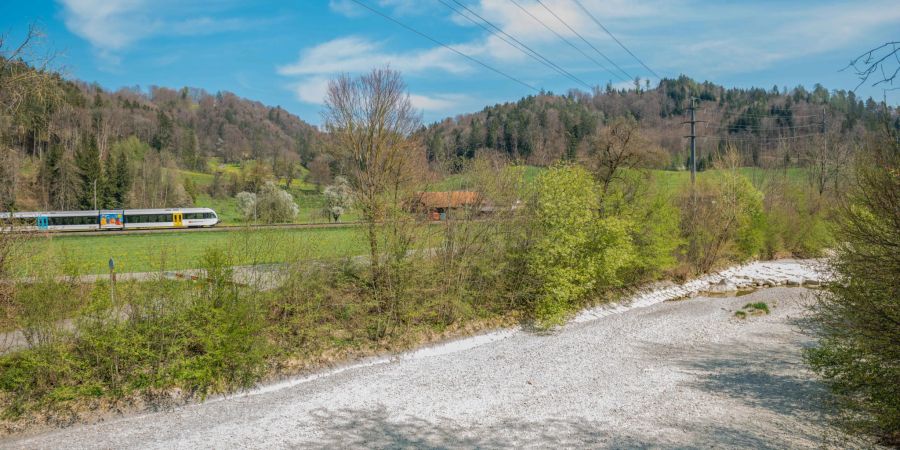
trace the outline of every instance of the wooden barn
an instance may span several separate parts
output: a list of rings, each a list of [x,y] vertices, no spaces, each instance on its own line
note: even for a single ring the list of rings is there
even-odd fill
[[[410,210],[413,211],[427,214],[430,220],[446,220],[452,218],[455,212],[459,213],[461,211],[466,213],[481,212],[484,206],[484,199],[479,193],[470,191],[447,191],[445,192],[421,192],[417,193],[410,203]]]

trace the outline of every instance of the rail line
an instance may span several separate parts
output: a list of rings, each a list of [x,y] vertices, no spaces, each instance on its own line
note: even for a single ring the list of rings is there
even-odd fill
[[[200,227],[194,228],[186,228],[137,229],[117,230],[112,229],[104,230],[78,231],[29,231],[13,232],[20,235],[33,236],[105,236],[168,233],[220,232],[226,232],[248,230],[295,229],[335,228],[356,227],[365,224],[365,222],[355,221],[351,222],[323,223],[307,223],[251,225],[227,225],[204,228]]]
[[[263,224],[249,225],[229,225],[204,228],[200,227],[194,228],[129,229],[115,229],[83,231],[14,231],[13,234],[31,237],[62,236],[109,236],[132,235],[167,233],[221,232],[229,232],[251,230],[300,229],[319,229],[359,227],[368,224],[363,221],[354,221],[350,222],[324,223]],[[449,219],[438,221],[427,221],[422,224],[437,225],[461,221]],[[467,222],[480,222],[484,219],[468,219]]]

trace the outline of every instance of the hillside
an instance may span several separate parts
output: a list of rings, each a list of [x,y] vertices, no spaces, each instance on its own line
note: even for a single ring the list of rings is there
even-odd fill
[[[678,169],[686,164],[687,156],[688,114],[691,96],[697,99],[698,130],[701,168],[719,150],[728,144],[736,145],[747,157],[746,164],[765,167],[787,163],[792,165],[801,164],[808,147],[817,146],[825,136],[833,137],[832,141],[848,144],[866,128],[874,127],[886,113],[893,118],[894,126],[900,128],[897,110],[870,99],[860,99],[851,91],[830,91],[818,84],[810,91],[801,86],[791,89],[774,87],[770,89],[727,89],[709,82],[700,83],[682,75],[677,79],[663,79],[658,87],[640,86],[626,90],[608,86],[590,93],[573,90],[564,95],[543,93],[513,102],[486,107],[480,112],[456,116],[428,126],[421,132],[431,160],[447,162],[452,168],[458,159],[471,157],[480,151],[495,150],[533,165],[546,165],[558,160],[578,158],[613,118],[624,117],[636,121],[647,145],[659,147],[666,154],[662,161],[655,161],[653,165],[659,168]]]
[[[98,192],[100,206],[159,206],[190,202],[191,185],[185,186],[174,168],[215,173],[219,163],[239,163],[249,160],[266,160],[268,175],[291,179],[299,173],[300,165],[313,159],[319,146],[320,133],[312,126],[279,107],[271,107],[224,92],[213,94],[194,88],[171,89],[152,85],[147,91],[136,87],[109,92],[99,86],[64,78],[56,73],[36,70],[21,62],[0,60],[0,138],[3,154],[0,182],[5,188],[0,191],[0,209],[69,209],[93,206],[94,180],[101,182]]]
[[[0,59],[0,205],[0,209],[89,209],[96,207],[164,207],[192,205],[211,206],[237,221],[235,194],[243,190],[254,192],[266,181],[275,181],[298,196],[330,182],[341,164],[324,151],[327,135],[280,107],[272,107],[225,92],[213,94],[195,88],[135,87],[109,92],[97,85],[66,79],[55,72],[38,70],[20,62]],[[816,160],[834,166],[846,161],[861,133],[882,123],[886,113],[899,129],[898,110],[847,91],[830,91],[817,84],[811,92],[800,86],[793,89],[730,89],[684,77],[662,80],[658,87],[638,86],[628,90],[608,88],[590,93],[574,90],[564,95],[544,93],[451,118],[421,128],[418,136],[436,172],[447,174],[460,170],[464,161],[483,151],[498,152],[530,165],[547,166],[557,161],[583,158],[599,145],[598,140],[615,121],[634,124],[636,145],[649,150],[641,165],[660,169],[683,169],[687,163],[687,110],[692,96],[698,99],[699,168],[704,169],[726,145],[735,145],[745,157],[744,164],[760,167],[804,167]],[[308,195],[300,204],[304,221],[317,220],[320,200]]]

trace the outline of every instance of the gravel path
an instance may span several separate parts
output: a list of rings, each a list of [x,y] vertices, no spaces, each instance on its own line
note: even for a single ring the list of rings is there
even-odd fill
[[[810,292],[803,288],[776,287],[740,297],[694,299],[661,303],[571,324],[554,334],[542,335],[519,331],[507,331],[405,355],[387,362],[375,360],[326,374],[270,386],[244,395],[166,411],[122,418],[108,422],[65,429],[0,444],[8,448],[119,448],[450,447],[718,447],[797,448],[858,446],[828,426],[822,404],[824,391],[802,364],[800,351],[808,341],[796,331],[795,320],[803,314]],[[734,312],[750,301],[767,301],[773,314],[743,320],[735,319]]]

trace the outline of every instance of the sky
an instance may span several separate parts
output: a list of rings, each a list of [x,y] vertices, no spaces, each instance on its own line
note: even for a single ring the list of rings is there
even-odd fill
[[[8,43],[17,42],[33,22],[43,31],[42,48],[57,55],[52,64],[67,76],[96,83],[109,90],[135,86],[198,87],[213,93],[224,90],[272,106],[279,105],[315,125],[322,124],[322,106],[329,78],[341,73],[357,75],[386,64],[403,73],[413,104],[422,111],[425,123],[480,110],[488,105],[515,100],[539,90],[561,93],[586,86],[631,86],[636,76],[656,85],[660,77],[688,76],[732,87],[812,86],[817,82],[830,89],[853,89],[860,82],[852,72],[840,70],[854,57],[884,42],[900,40],[900,3],[896,0],[842,1],[812,0],[701,1],[689,0],[357,0],[397,21],[392,21],[348,0],[0,0],[0,29]],[[900,90],[888,91],[868,84],[859,87],[856,94],[900,104]],[[545,59],[537,60],[503,41],[514,38]],[[504,32],[504,36],[480,20],[476,14]]]

